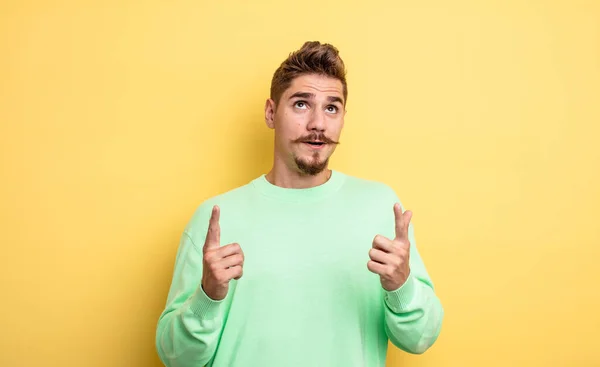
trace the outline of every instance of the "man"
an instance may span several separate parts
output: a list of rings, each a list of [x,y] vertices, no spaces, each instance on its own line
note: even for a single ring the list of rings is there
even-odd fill
[[[265,105],[266,125],[274,131],[274,164],[270,171],[245,185],[209,199],[200,205],[183,232],[167,303],[157,325],[156,346],[161,359],[168,367],[217,366],[270,366],[287,367],[384,366],[388,342],[409,353],[422,354],[436,341],[441,329],[443,310],[415,244],[410,211],[404,211],[394,191],[383,183],[356,178],[328,168],[328,161],[335,149],[343,127],[347,94],[344,64],[335,46],[308,41],[283,62],[273,76],[270,96]]]

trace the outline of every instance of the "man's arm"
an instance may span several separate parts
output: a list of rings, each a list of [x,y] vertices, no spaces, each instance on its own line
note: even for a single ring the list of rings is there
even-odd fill
[[[422,354],[431,347],[437,339],[440,333],[444,312],[440,301],[434,292],[433,283],[417,250],[411,211],[405,211],[398,197],[392,188],[386,185],[384,191],[384,199],[385,207],[393,206],[394,215],[388,215],[385,224],[384,235],[375,236],[369,255],[371,259],[368,263],[369,270],[380,275],[382,288],[385,319],[385,330],[388,337],[395,346],[409,353],[416,354]]]
[[[159,357],[167,367],[192,367],[205,366],[213,357],[223,328],[226,311],[230,302],[230,297],[216,300],[208,296],[201,285],[203,273],[204,250],[209,246],[199,247],[187,228],[182,235],[176,259],[174,273],[165,309],[159,317],[156,333],[156,346]],[[203,223],[209,223],[210,207],[205,204],[199,208],[201,229],[192,233],[209,233],[206,237],[198,240],[205,241],[211,237],[209,226]]]
[[[418,354],[423,353],[433,345],[440,334],[444,312],[441,302],[434,292],[433,284],[428,274],[416,247],[413,225],[409,224],[410,252],[410,273],[405,283],[396,290],[388,291],[384,289],[385,329],[390,340],[395,346],[409,353]]]

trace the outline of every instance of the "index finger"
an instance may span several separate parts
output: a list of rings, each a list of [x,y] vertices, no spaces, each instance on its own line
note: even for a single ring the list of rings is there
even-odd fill
[[[407,210],[403,214],[401,204],[397,203],[394,206],[395,219],[395,223],[396,239],[408,239],[408,230],[410,221],[412,216],[412,212]]]
[[[220,247],[220,227],[219,223],[220,215],[220,208],[216,205],[214,205],[212,211],[210,219],[207,233],[205,241],[204,249],[210,249]]]

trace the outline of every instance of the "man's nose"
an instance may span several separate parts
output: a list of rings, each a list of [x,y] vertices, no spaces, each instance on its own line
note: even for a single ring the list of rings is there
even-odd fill
[[[326,126],[325,117],[325,112],[317,110],[313,110],[310,119],[308,126],[307,125],[308,130],[313,130],[324,131]]]

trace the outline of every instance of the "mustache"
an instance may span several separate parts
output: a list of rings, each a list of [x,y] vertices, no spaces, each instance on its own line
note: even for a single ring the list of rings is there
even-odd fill
[[[300,143],[312,141],[318,141],[323,142],[329,144],[340,144],[340,142],[332,139],[322,134],[313,133],[313,134],[299,138],[293,141],[295,143]]]

